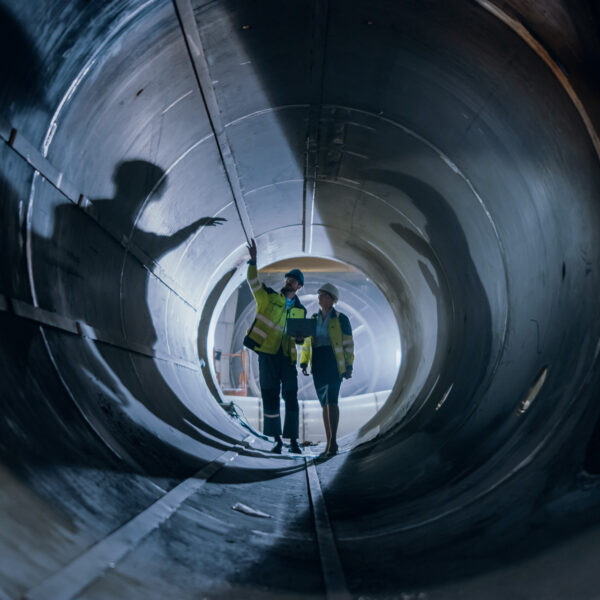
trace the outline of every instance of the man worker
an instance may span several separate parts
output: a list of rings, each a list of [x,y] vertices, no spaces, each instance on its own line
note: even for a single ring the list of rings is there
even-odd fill
[[[296,295],[304,283],[304,277],[300,269],[293,269],[285,274],[285,286],[278,292],[261,283],[258,276],[256,241],[252,238],[248,247],[250,258],[248,262],[247,279],[257,305],[255,318],[244,340],[244,345],[257,352],[259,363],[259,379],[263,408],[263,431],[265,435],[274,437],[275,443],[271,451],[280,455],[283,446],[282,437],[290,439],[290,452],[298,454],[302,452],[297,441],[299,430],[299,408],[297,396],[298,388],[296,365],[297,361],[296,343],[302,344],[304,340],[292,338],[284,332],[287,318],[306,318],[306,310]],[[280,387],[285,404],[285,419],[282,435],[280,411]]]

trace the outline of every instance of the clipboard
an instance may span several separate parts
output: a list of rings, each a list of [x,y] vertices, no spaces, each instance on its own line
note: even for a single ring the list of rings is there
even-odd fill
[[[285,333],[290,336],[296,338],[314,337],[316,330],[316,319],[288,319],[286,321],[286,326]]]

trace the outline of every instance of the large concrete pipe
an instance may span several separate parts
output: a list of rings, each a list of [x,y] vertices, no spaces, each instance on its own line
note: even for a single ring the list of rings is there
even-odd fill
[[[593,566],[599,493],[598,390],[600,341],[598,252],[600,244],[598,105],[599,13],[594,2],[496,0],[352,1],[115,0],[103,3],[1,0],[0,172],[2,243],[0,303],[2,384],[1,459],[0,598],[293,598],[297,597],[532,598],[597,597],[598,575]],[[402,361],[386,405],[343,441],[343,453],[322,463],[268,455],[269,443],[222,410],[211,364],[212,335],[221,308],[244,280],[248,238],[257,239],[261,268],[285,259],[313,257],[338,261],[372,279],[388,302],[401,341]]]

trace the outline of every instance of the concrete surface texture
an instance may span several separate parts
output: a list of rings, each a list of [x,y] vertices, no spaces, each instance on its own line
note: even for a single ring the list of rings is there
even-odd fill
[[[600,577],[592,562],[598,546],[600,450],[598,272],[600,217],[599,9],[595,2],[500,0],[258,0],[113,0],[99,3],[80,0],[0,1],[0,224],[0,363],[2,367],[0,434],[0,598],[524,598],[599,598]],[[227,299],[243,283],[249,238],[258,240],[259,268],[284,259],[315,257],[340,261],[369,276],[389,303],[401,341],[402,361],[389,398],[356,432],[341,439],[341,453],[328,460],[268,454],[269,443],[222,409],[211,362],[216,321]]]

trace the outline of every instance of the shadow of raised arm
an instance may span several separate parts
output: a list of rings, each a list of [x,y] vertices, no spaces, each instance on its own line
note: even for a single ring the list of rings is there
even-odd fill
[[[153,258],[156,259],[167,252],[183,243],[188,237],[199,229],[203,227],[220,225],[228,219],[220,217],[202,217],[177,231],[171,235],[159,235],[154,233],[137,230],[134,238],[143,249],[148,250],[152,249]]]

